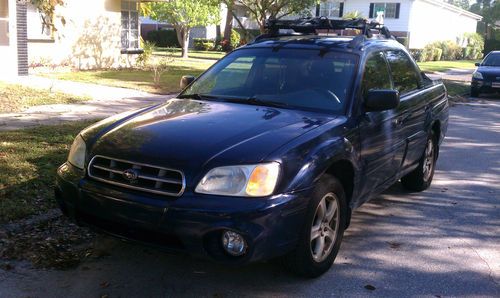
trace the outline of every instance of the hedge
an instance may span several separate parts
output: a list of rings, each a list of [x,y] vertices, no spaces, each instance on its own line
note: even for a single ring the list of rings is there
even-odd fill
[[[213,50],[215,47],[215,40],[213,39],[198,38],[194,38],[193,40],[194,44],[194,48],[195,50],[206,51]]]
[[[147,33],[145,40],[154,43],[156,46],[161,47],[180,47],[180,45],[178,41],[176,31],[174,30],[155,30]]]

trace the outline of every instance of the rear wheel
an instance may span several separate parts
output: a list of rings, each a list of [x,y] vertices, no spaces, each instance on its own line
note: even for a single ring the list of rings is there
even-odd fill
[[[291,271],[298,275],[308,277],[317,277],[329,270],[333,263],[339,250],[347,220],[347,206],[343,187],[337,179],[330,175],[325,175],[320,181],[314,192],[307,214],[305,224],[300,234],[298,243],[296,248],[284,258],[285,264]]]
[[[431,185],[434,174],[437,157],[438,147],[436,137],[433,131],[429,136],[427,142],[424,152],[420,160],[417,168],[402,178],[401,181],[404,187],[410,190],[415,191],[422,191],[426,189]]]

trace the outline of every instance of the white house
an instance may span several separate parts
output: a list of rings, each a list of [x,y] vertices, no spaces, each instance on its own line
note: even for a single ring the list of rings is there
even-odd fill
[[[2,75],[26,75],[30,64],[66,64],[81,69],[86,69],[106,67],[119,67],[132,65],[135,61],[136,55],[139,51],[139,21],[138,0],[64,0],[65,5],[56,7],[54,22],[55,31],[44,25],[41,13],[26,0],[0,0],[0,62]]]
[[[427,44],[439,40],[453,40],[467,32],[476,32],[477,22],[483,18],[478,15],[439,0],[348,0],[328,0],[323,2],[318,6],[311,9],[311,15],[324,16],[331,18],[341,18],[347,13],[357,11],[365,18],[374,19],[377,17],[377,12],[382,13],[384,18],[384,24],[391,30],[392,34],[398,37],[407,37],[409,41],[409,48],[422,48]],[[253,29],[258,29],[257,24],[250,20],[248,12],[241,7],[235,11],[239,19],[243,20],[245,25]],[[235,21],[233,26],[237,27],[238,25]]]

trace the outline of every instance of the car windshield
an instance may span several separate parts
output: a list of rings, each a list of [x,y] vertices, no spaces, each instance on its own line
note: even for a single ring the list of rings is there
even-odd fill
[[[491,54],[486,57],[482,64],[484,66],[500,66],[500,53],[496,54]]]
[[[245,103],[331,112],[339,114],[344,111],[357,64],[357,56],[352,54],[308,49],[261,48],[259,49],[243,49],[235,51],[224,58],[186,89],[179,97],[190,97],[202,99],[237,101]]]

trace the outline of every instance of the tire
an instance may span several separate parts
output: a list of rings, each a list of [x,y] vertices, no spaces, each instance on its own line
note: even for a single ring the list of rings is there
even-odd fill
[[[299,240],[295,249],[283,258],[286,267],[295,274],[304,277],[313,278],[321,275],[330,269],[338,253],[347,221],[348,209],[344,190],[340,182],[333,176],[325,174],[320,180],[313,193],[308,209],[303,229],[300,231]]]
[[[426,146],[422,155],[419,161],[418,167],[414,170],[408,174],[401,178],[402,185],[407,189],[413,191],[417,191],[419,192],[427,189],[431,184],[433,179],[438,153],[438,149],[437,138],[434,132],[431,132],[427,140]]]
[[[479,95],[479,90],[475,89],[477,88],[471,87],[470,93],[471,97],[478,97]]]

